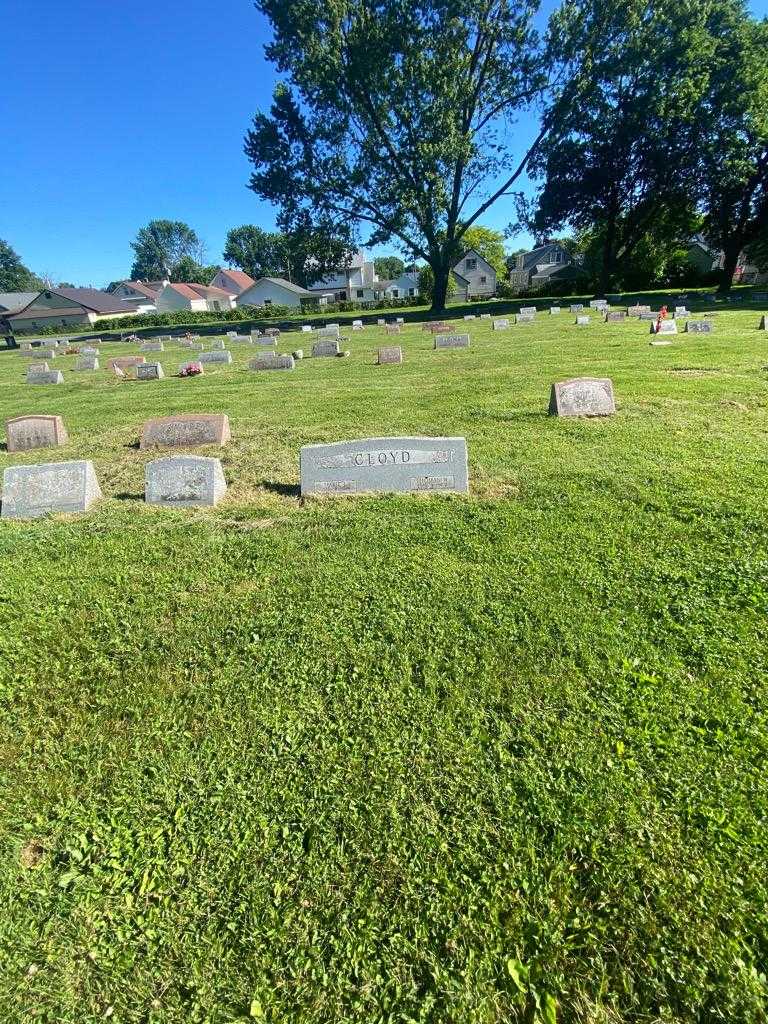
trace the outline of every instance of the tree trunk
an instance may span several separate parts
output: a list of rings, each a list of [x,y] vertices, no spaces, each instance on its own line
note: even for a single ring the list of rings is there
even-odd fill
[[[742,248],[741,240],[731,239],[724,248],[723,266],[720,272],[721,278],[718,288],[718,293],[723,294],[728,294],[731,288],[733,280],[733,276],[738,262],[738,258]]]
[[[448,285],[451,267],[447,259],[431,264],[434,278],[431,313],[441,313],[445,312],[448,289]]]

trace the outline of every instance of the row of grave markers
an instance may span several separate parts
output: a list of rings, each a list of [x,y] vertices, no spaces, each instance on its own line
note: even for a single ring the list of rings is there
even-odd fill
[[[300,451],[300,495],[348,495],[378,493],[468,493],[469,483],[466,439],[458,437],[399,437],[366,439],[303,446]],[[35,518],[53,512],[86,512],[102,495],[94,466],[89,459],[45,464],[8,466],[3,472],[1,519]],[[219,458],[180,454],[153,460],[145,465],[145,502],[172,508],[214,507],[228,490]],[[227,444],[231,439],[229,420],[225,414],[185,414],[146,421],[139,441],[141,450]],[[552,384],[549,411],[554,416],[610,416],[616,411],[611,379],[579,378]],[[7,448],[12,452],[64,446],[69,440],[62,416],[22,416],[6,421]]]

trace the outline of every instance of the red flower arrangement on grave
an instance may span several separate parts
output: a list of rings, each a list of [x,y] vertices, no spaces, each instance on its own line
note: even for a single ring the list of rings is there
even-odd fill
[[[661,307],[659,312],[656,324],[656,333],[659,333],[661,322],[666,319],[668,314],[668,310],[666,305]]]
[[[188,364],[181,370],[179,375],[182,377],[189,377],[198,375],[203,373],[203,365],[199,362],[193,362]]]

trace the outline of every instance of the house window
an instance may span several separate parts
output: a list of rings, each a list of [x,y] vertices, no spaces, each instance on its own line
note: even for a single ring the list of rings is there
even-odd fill
[[[559,263],[563,262],[563,255],[562,251],[558,249],[555,253],[555,263]]]
[[[215,311],[220,311],[220,303],[218,300],[214,300],[213,303],[213,307]]]
[[[468,271],[475,271],[477,268],[477,260],[474,258],[469,258],[465,260],[465,269]]]
[[[346,291],[340,291],[338,294],[338,299],[341,301],[346,301],[347,297],[347,295]]]
[[[266,297],[263,301],[264,306],[268,306],[272,304],[272,299]]]
[[[483,284],[487,283],[487,276],[485,275],[481,275],[479,280],[481,284]]]
[[[399,296],[399,290],[395,288],[393,289],[392,290],[392,297],[394,298],[398,298]]]
[[[357,289],[357,290],[356,294],[358,299],[360,299],[364,298],[364,290],[362,289]]]
[[[413,297],[416,293],[416,291],[414,288],[410,288],[409,291],[409,296]]]

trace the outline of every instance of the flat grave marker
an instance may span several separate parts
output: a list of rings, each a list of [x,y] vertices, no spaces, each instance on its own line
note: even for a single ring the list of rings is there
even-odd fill
[[[227,487],[220,459],[198,456],[173,456],[148,462],[145,467],[145,503],[175,508],[214,507],[227,491]]]
[[[301,495],[332,495],[337,496],[372,493],[468,492],[468,469],[466,440],[462,438],[385,437],[303,446],[300,455]]]
[[[3,474],[2,507],[0,514],[1,518],[34,518],[55,512],[84,512],[102,495],[92,461],[73,461],[48,464],[13,466],[6,468]]]
[[[612,415],[615,411],[615,406],[612,381],[608,379],[590,378],[576,378],[552,384],[549,414],[562,417],[569,416],[577,416],[595,417]]]
[[[149,419],[143,426],[140,442],[140,449],[158,447],[192,447],[202,445],[224,445],[232,439],[227,414],[181,414],[176,416]]]
[[[7,448],[8,452],[28,451],[42,448],[63,446],[69,441],[62,417],[57,415],[28,415],[13,418],[6,421],[5,425]]]

